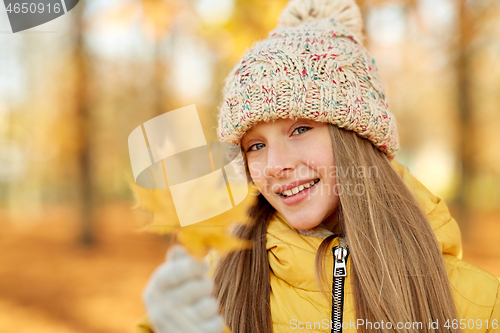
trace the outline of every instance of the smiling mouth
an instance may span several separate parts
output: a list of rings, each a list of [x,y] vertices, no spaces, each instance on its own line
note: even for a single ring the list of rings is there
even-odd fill
[[[303,191],[316,185],[320,180],[319,178],[310,182],[299,186],[292,189],[288,190],[278,193],[280,195],[286,197],[290,197],[295,195]]]

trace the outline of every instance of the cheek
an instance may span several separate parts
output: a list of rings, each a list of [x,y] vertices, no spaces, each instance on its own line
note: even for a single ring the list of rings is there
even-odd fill
[[[312,158],[311,159],[311,167],[315,169],[321,176],[323,178],[335,178],[336,172],[336,168],[333,160],[333,156],[328,156],[327,153],[324,155],[317,155]]]
[[[329,189],[333,190],[337,183],[337,169],[335,165],[334,160],[333,151],[326,149],[322,149],[324,150],[319,150],[313,154],[308,156],[311,160],[311,166],[323,180],[325,185]]]
[[[264,174],[264,170],[261,163],[256,163],[254,162],[248,166],[250,174],[251,177],[253,182],[260,188],[264,184],[265,180]]]
[[[269,178],[265,176],[265,172],[264,168],[260,168],[261,164],[256,164],[252,167],[249,166],[249,170],[251,178],[253,182],[253,186],[259,190],[259,191],[268,201],[272,201],[272,197],[270,197],[272,193],[272,188],[269,184]]]
[[[330,167],[334,165],[334,161],[333,148],[329,142],[322,143],[319,138],[314,141],[307,141],[296,150],[297,154],[303,162],[311,166],[320,167],[318,166],[326,167]],[[315,149],[311,149],[312,146]]]

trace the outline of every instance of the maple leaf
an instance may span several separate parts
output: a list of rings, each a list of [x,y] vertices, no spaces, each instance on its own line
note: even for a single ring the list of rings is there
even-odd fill
[[[135,200],[135,205],[130,208],[134,210],[142,210],[150,213],[150,221],[141,229],[144,231],[152,231],[161,234],[166,234],[174,232],[180,228],[180,224],[177,216],[175,212],[175,208],[169,191],[160,189],[146,189],[139,186],[132,180],[127,181],[134,194]]]
[[[186,227],[182,227],[177,236],[180,243],[194,256],[200,259],[206,256],[211,249],[216,249],[219,255],[223,255],[236,250],[251,248],[251,242],[243,240],[234,236],[230,235],[224,230],[219,230],[220,227],[205,228],[197,226]]]
[[[194,224],[182,227],[180,225],[170,191],[167,189],[157,190],[145,189],[139,186],[133,181],[129,179],[129,184],[133,190],[136,202],[132,209],[137,209],[144,210],[150,213],[150,221],[140,230],[161,234],[171,234],[175,235],[179,242],[194,256],[200,259],[206,255],[210,249],[216,249],[219,254],[226,254],[234,250],[250,248],[251,244],[247,241],[242,240],[229,234],[228,229],[232,224],[245,224],[248,219],[248,210],[254,203],[258,192],[254,189],[250,188],[250,192],[244,200],[235,207],[213,217]],[[197,209],[202,209],[207,203],[196,201],[196,192],[190,200],[198,205]]]

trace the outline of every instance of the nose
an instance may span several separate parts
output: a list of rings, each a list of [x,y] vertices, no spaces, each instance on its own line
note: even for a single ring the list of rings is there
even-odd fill
[[[287,148],[285,144],[274,144],[269,146],[267,160],[267,165],[265,169],[265,176],[268,177],[281,178],[287,176],[289,172],[293,171],[295,168],[293,153]]]

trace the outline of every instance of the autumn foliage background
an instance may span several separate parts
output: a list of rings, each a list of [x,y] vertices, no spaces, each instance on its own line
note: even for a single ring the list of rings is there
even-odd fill
[[[224,78],[245,50],[275,27],[279,13],[288,1],[282,0],[139,0],[81,1],[72,12],[44,25],[16,34],[11,34],[4,8],[0,12],[0,332],[89,332],[97,333],[132,332],[134,323],[144,314],[140,293],[153,270],[163,261],[169,237],[137,232],[148,220],[147,212],[131,211],[135,200],[126,179],[132,177],[127,142],[129,133],[142,123],[162,113],[196,103],[207,141],[217,141],[215,116]],[[500,140],[500,2],[491,0],[408,0],[404,1],[358,0],[365,18],[366,46],[375,57],[387,89],[389,104],[398,121],[402,148],[397,158],[432,191],[445,199],[462,229],[465,260],[500,276]]]

